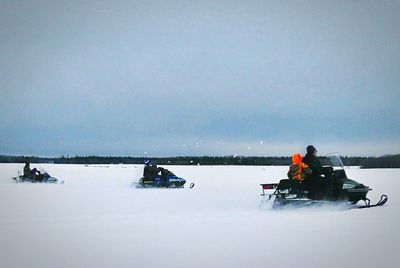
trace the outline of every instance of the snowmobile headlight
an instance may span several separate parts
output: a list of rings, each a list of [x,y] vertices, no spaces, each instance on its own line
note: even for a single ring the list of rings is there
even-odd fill
[[[355,185],[353,184],[344,183],[342,189],[351,189],[355,188]]]

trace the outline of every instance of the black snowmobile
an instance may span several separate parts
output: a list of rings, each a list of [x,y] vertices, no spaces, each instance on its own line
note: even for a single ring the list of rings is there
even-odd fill
[[[372,189],[365,185],[357,182],[348,178],[345,172],[344,167],[339,154],[328,154],[325,160],[328,165],[324,167],[331,178],[335,181],[334,188],[335,194],[328,199],[311,193],[303,184],[294,180],[284,179],[281,180],[277,183],[261,184],[262,188],[262,196],[267,196],[269,201],[274,197],[273,204],[273,208],[296,207],[302,207],[321,204],[341,204],[345,203],[357,208],[367,208],[379,206],[383,206],[387,202],[388,198],[386,195],[382,195],[379,201],[375,204],[371,204],[369,199],[367,197],[367,193]],[[364,204],[360,206],[355,206],[360,200],[364,201]]]
[[[39,175],[31,176],[27,176],[21,175],[11,178],[17,183],[59,183],[59,181],[54,177],[50,176],[49,173],[42,168],[39,169],[40,174]],[[62,184],[65,182],[63,181],[60,182]]]

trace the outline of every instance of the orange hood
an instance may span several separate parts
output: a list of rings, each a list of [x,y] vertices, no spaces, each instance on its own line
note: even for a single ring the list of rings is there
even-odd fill
[[[296,153],[292,155],[292,164],[300,164],[302,161],[302,157],[300,153]]]

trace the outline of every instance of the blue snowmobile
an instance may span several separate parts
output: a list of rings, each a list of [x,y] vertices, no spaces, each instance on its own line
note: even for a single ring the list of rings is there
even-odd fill
[[[138,182],[137,187],[140,188],[183,188],[186,182],[186,180],[182,178],[177,176],[172,172],[167,169],[160,167],[155,166],[157,165],[152,165],[146,160],[142,179],[141,177]],[[190,188],[194,187],[194,183],[190,183]]]
[[[138,187],[141,188],[183,188],[186,182],[186,180],[182,178],[175,176],[166,176],[158,175],[152,178],[148,178],[142,177],[138,182]]]

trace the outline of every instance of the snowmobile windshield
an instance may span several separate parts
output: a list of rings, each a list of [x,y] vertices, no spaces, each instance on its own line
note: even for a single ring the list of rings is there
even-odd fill
[[[326,156],[327,164],[332,167],[336,170],[342,169],[343,171],[344,167],[342,161],[339,154],[337,153],[331,153]]]
[[[41,167],[37,169],[39,170],[37,171],[41,172],[39,173],[43,175],[46,174],[48,175],[48,172],[44,169]]]

